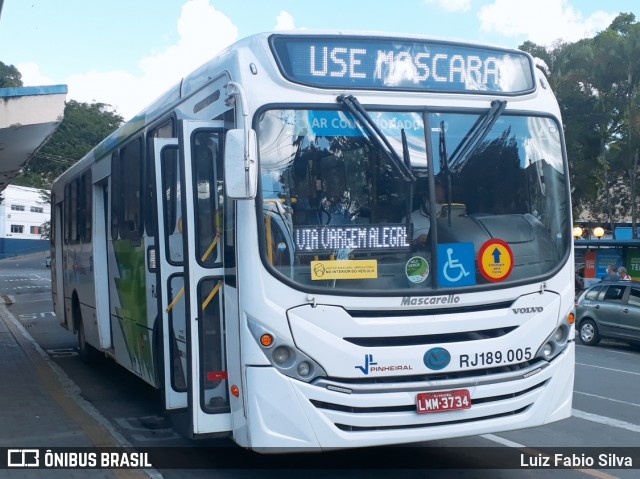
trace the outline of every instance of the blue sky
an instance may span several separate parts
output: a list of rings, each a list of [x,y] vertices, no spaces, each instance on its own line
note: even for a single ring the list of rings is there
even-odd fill
[[[68,84],[68,98],[86,102],[97,101],[110,104],[127,120],[188,73],[233,41],[257,32],[287,29],[329,29],[405,33],[488,42],[509,47],[516,47],[528,39],[539,44],[549,44],[558,39],[573,41],[590,36],[607,27],[619,12],[632,12],[640,21],[640,2],[636,0],[446,0],[324,0],[317,2],[293,0],[5,0],[0,20],[0,61],[14,65],[21,71],[25,85]]]

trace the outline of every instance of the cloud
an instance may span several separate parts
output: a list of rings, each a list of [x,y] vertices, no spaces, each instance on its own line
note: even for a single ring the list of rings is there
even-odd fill
[[[208,0],[188,0],[183,6],[176,26],[179,37],[178,42],[159,52],[153,52],[138,62],[141,73],[137,75],[122,71],[99,72],[93,71],[70,76],[65,81],[69,88],[68,98],[83,102],[99,102],[109,104],[121,115],[128,120],[141,111],[158,97],[178,82],[186,75],[207,61],[220,51],[238,39],[238,29],[228,17],[213,7]]]
[[[39,66],[34,63],[20,63],[15,66],[21,74],[23,83],[26,86],[35,86],[50,85],[55,84],[55,81],[43,74],[40,70]]]
[[[280,31],[287,30],[291,30],[295,29],[295,24],[293,16],[286,11],[282,10],[279,14],[276,20],[276,24],[274,30]]]
[[[97,102],[111,105],[116,112],[128,120],[150,103],[156,95],[150,91],[145,92],[145,88],[153,89],[156,85],[150,85],[150,81],[144,77],[137,77],[127,72],[121,71],[103,72],[92,71],[70,76],[66,82],[68,86],[68,99],[72,99],[80,102],[91,103]]]
[[[565,0],[538,0],[534,2],[521,0],[496,0],[491,4],[481,7],[478,16],[483,31],[499,33],[509,37],[523,36],[528,40],[541,45],[549,45],[559,39],[570,42],[574,42],[580,39],[594,36],[599,31],[606,29],[617,14],[598,11],[586,18]]]
[[[471,0],[424,0],[428,4],[435,4],[439,7],[450,12],[465,12],[471,10]]]

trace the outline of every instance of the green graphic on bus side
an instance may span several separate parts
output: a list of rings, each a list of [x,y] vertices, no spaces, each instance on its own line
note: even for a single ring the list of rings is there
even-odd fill
[[[145,250],[144,245],[134,248],[129,240],[113,241],[117,265],[120,277],[114,279],[121,307],[116,307],[116,314],[121,318],[120,322],[133,369],[148,378],[154,378],[154,371],[152,353],[152,332],[148,326],[146,297]]]

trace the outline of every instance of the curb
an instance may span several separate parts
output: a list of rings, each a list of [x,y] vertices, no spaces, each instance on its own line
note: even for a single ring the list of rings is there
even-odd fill
[[[0,319],[4,321],[9,330],[13,334],[18,345],[22,347],[33,362],[38,363],[40,367],[48,368],[53,372],[54,380],[62,393],[72,401],[88,418],[88,420],[96,423],[91,427],[95,430],[103,430],[107,439],[110,438],[119,447],[135,449],[94,406],[82,397],[80,389],[67,375],[49,356],[32,337],[24,327],[2,303],[0,303]],[[163,479],[162,473],[154,469],[130,470],[118,470],[111,471],[117,476],[124,479],[140,477],[140,473],[151,479]],[[95,443],[94,438],[88,437],[91,441]],[[0,297],[6,299],[7,295]],[[53,400],[57,400],[54,394]]]

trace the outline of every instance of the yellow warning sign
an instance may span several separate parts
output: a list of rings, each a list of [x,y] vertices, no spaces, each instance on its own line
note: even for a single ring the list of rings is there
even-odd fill
[[[378,277],[377,260],[330,260],[326,261],[311,261],[311,280],[317,280],[350,279],[375,279]]]
[[[478,260],[479,269],[484,278],[492,282],[504,281],[512,272],[514,264],[513,252],[507,243],[498,239],[491,239],[483,244],[479,251]]]

